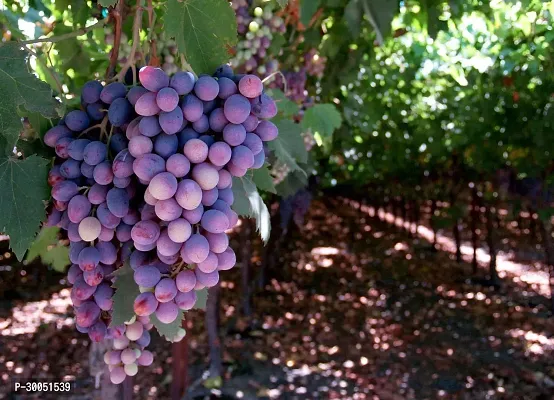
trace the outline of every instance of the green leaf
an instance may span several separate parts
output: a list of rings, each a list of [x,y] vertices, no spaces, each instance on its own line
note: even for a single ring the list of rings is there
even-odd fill
[[[285,198],[293,195],[301,189],[307,187],[308,181],[305,175],[298,171],[290,171],[287,175],[283,181],[279,183],[276,187],[277,194],[281,197]]]
[[[269,89],[265,92],[276,102],[279,114],[280,114],[284,117],[290,117],[299,113],[299,106],[288,98],[285,95],[281,90],[277,89]]]
[[[279,134],[276,139],[268,143],[269,149],[273,150],[276,156],[280,161],[289,166],[293,170],[297,170],[305,173],[298,163],[307,163],[307,152],[302,138],[300,125],[285,119],[277,119],[273,121],[278,128]]]
[[[270,215],[268,209],[258,192],[255,184],[254,184],[249,176],[246,175],[240,178],[238,177],[233,177],[233,184],[232,188],[234,196],[234,202],[232,207],[238,214],[242,216],[255,218],[257,229],[265,244],[269,238],[271,228]]]
[[[305,130],[310,129],[314,134],[319,133],[324,138],[328,138],[332,137],[333,132],[341,126],[342,122],[342,118],[340,113],[337,109],[334,104],[317,104],[305,111],[305,113],[302,122],[302,126]]]
[[[116,278],[112,286],[115,290],[113,298],[113,306],[112,319],[110,325],[111,327],[123,324],[131,319],[135,316],[134,309],[134,300],[140,293],[139,287],[134,280],[134,272],[127,261],[124,266],[115,271],[113,274]]]
[[[55,227],[43,227],[39,234],[28,250],[25,260],[29,262],[39,257],[44,264],[49,265],[55,270],[59,272],[64,272],[70,263],[69,256],[69,250],[67,246],[61,245],[58,239],[59,228]]]
[[[254,170],[252,178],[254,182],[258,189],[272,193],[276,193],[276,189],[273,181],[273,177],[271,176],[267,167],[263,165],[263,167]]]
[[[179,312],[177,317],[172,323],[168,324],[163,323],[156,317],[155,313],[150,316],[150,321],[156,328],[159,334],[164,337],[169,341],[173,342],[179,331],[182,327],[182,323],[184,316],[184,311],[179,309]]]
[[[98,3],[104,7],[107,7],[105,8],[112,6],[113,8],[117,2],[117,0],[98,0]]]
[[[0,91],[1,95],[0,100],[0,134],[5,138],[9,147],[16,144],[21,128],[21,120],[17,112],[20,106],[31,112],[38,112],[46,117],[57,117],[56,109],[57,103],[48,84],[41,81],[29,72],[26,65],[27,53],[16,45],[12,44],[5,44],[0,49]]]
[[[196,291],[197,299],[193,309],[197,309],[204,310],[206,309],[208,294],[208,290],[209,289],[206,288],[199,290]]]
[[[45,211],[44,202],[51,196],[47,182],[48,166],[48,160],[36,156],[32,156],[22,160],[11,158],[0,158],[0,216],[0,230],[10,236],[10,246],[20,261],[34,239],[39,228],[40,222],[45,218]]]
[[[320,5],[321,0],[302,0],[301,4],[300,13],[300,20],[305,27],[308,27],[310,21],[313,16],[316,12]]]
[[[384,38],[391,32],[391,23],[398,9],[398,2],[387,0],[360,0],[365,14],[376,33],[378,44],[384,44]]]
[[[363,16],[360,0],[350,0],[344,10],[344,18],[348,29],[353,37],[358,37],[361,30],[362,14]]]
[[[164,18],[165,30],[168,35],[175,38],[179,51],[183,53],[196,74],[207,73],[212,74],[219,65],[228,61],[230,57],[227,49],[237,43],[237,26],[235,14],[227,0],[168,0],[167,9]]]
[[[276,0],[279,5],[281,8],[285,8],[288,2],[288,0]]]

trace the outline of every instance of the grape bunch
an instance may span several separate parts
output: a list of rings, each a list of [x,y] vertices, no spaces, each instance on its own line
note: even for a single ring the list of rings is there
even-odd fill
[[[139,71],[139,85],[129,88],[118,81],[104,85],[97,81],[86,82],[82,90],[80,110],[70,111],[59,123],[45,134],[44,142],[54,149],[57,157],[48,177],[53,199],[46,224],[66,229],[70,244],[70,259],[73,264],[68,271],[77,330],[88,334],[91,340],[113,339],[113,348],[105,356],[113,383],[121,383],[126,375],[135,375],[139,365],[150,365],[153,356],[146,348],[150,340],[151,315],[164,324],[175,322],[180,311],[193,308],[197,299],[196,291],[219,283],[219,272],[234,267],[236,258],[225,232],[236,225],[238,217],[231,207],[233,203],[232,178],[244,176],[249,169],[260,168],[265,164],[268,142],[278,137],[277,127],[268,120],[277,114],[276,103],[264,92],[262,81],[255,75],[235,75],[229,66],[223,65],[213,76],[203,75],[197,78],[191,72],[177,72],[171,78],[161,69],[147,66]],[[124,324],[112,326],[114,272],[126,262],[131,266],[140,294],[133,300],[135,315]],[[173,339],[178,342],[185,334],[181,328]]]
[[[305,54],[304,57],[305,68],[308,75],[313,76],[319,79],[323,77],[327,60],[327,58],[322,56],[318,54],[317,50],[313,48]]]

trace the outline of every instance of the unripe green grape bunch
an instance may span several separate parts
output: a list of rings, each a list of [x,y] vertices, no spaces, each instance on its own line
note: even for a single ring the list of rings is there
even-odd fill
[[[128,87],[118,81],[104,85],[97,81],[89,81],[82,88],[81,109],[70,111],[59,123],[45,134],[44,142],[55,150],[57,157],[48,177],[53,199],[46,225],[59,227],[66,231],[70,242],[70,259],[73,263],[68,272],[77,329],[96,342],[113,338],[113,348],[104,355],[112,382],[117,384],[137,373],[138,367],[152,364],[153,354],[147,350],[153,314],[162,324],[172,324],[182,310],[190,310],[197,303],[196,291],[218,284],[220,272],[232,268],[237,260],[226,232],[236,225],[238,217],[231,207],[233,203],[232,178],[244,176],[249,169],[261,168],[265,164],[268,142],[278,137],[277,127],[269,120],[277,114],[276,104],[264,91],[262,81],[256,75],[237,75],[225,64],[212,75],[195,76],[189,72],[178,71],[170,77],[161,69],[148,66],[139,70],[139,85]],[[140,293],[133,301],[134,315],[124,324],[112,326],[115,271],[129,264]],[[186,332],[180,328],[173,340],[180,341]]]

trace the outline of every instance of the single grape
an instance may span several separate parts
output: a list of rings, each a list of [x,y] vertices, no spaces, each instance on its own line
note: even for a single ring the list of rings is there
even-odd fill
[[[84,271],[91,271],[99,265],[100,259],[100,253],[95,247],[89,246],[84,248],[83,248],[79,254],[78,261],[79,267]]]
[[[187,292],[192,291],[196,284],[196,276],[192,270],[185,270],[178,273],[176,277],[176,286],[180,292]]]
[[[193,74],[189,72],[180,71],[180,72],[175,73],[172,77],[170,81],[170,86],[176,91],[178,95],[185,95],[189,93],[193,90],[194,86],[195,78]]]
[[[209,149],[208,154],[208,158],[210,162],[216,166],[224,166],[230,161],[232,153],[231,148],[227,143],[223,142],[215,142]]]
[[[251,111],[251,105],[247,98],[239,94],[235,94],[228,97],[225,101],[224,106],[224,110],[225,116],[231,123],[236,124],[240,124],[244,122],[247,118]]]
[[[247,118],[242,124],[245,128],[247,132],[254,132],[258,125],[259,121],[257,117],[251,114],[247,117]]]
[[[71,222],[77,224],[82,221],[86,217],[87,217],[91,210],[91,204],[89,200],[83,195],[76,195],[69,201],[68,206],[68,216]]]
[[[147,89],[152,92],[157,92],[163,88],[167,87],[170,81],[168,76],[162,69],[149,66],[144,66],[139,71],[139,79],[142,85]]]
[[[100,308],[92,301],[87,301],[82,303],[79,307],[76,308],[75,313],[75,319],[77,324],[83,327],[87,328],[92,326],[98,319],[100,315]]]
[[[223,139],[231,146],[237,146],[243,143],[246,137],[246,131],[243,125],[239,124],[235,124],[229,123],[224,127],[223,132]]]
[[[84,102],[89,104],[91,103],[95,103],[100,100],[100,93],[102,92],[103,88],[102,84],[97,81],[93,80],[85,83],[82,88],[81,93],[81,97]]]
[[[229,162],[229,163],[226,167],[229,172],[230,172],[232,176],[239,177],[241,177],[245,175],[247,171],[247,169],[243,168],[241,168],[237,166],[231,162]]]
[[[150,333],[145,329],[144,328],[141,335],[136,341],[136,342],[139,346],[143,347],[147,347],[150,343],[151,339]]]
[[[68,149],[69,145],[75,140],[71,137],[62,137],[57,140],[57,141],[55,145],[55,151],[58,156],[63,159],[67,159],[69,156]]]
[[[121,360],[123,364],[131,364],[135,361],[137,357],[133,349],[129,348],[127,348],[122,350],[121,355]],[[126,335],[129,328],[128,325],[126,329]],[[129,338],[129,340],[135,340],[137,339],[133,339]],[[142,326],[142,324],[138,323]]]
[[[156,242],[159,237],[160,233],[160,229],[157,223],[153,221],[145,220],[147,221],[141,221],[134,225],[132,229],[131,234],[134,242],[143,245],[150,245]]]
[[[94,121],[99,121],[103,119],[105,115],[105,107],[106,106],[101,103],[95,103],[91,104],[86,105],[86,112],[90,119]]]
[[[125,336],[121,336],[119,337],[114,339],[113,341],[113,345],[114,349],[118,350],[122,350],[128,347],[130,343],[130,342]]]
[[[131,88],[127,94],[127,98],[130,103],[134,106],[140,97],[144,94],[148,92],[149,91],[145,88],[141,86],[135,86]]]
[[[124,189],[128,187],[131,182],[131,178],[129,177],[124,178],[114,177],[113,180],[113,185],[117,188]]]
[[[218,190],[217,188],[213,188],[213,189],[205,191],[203,191],[202,200],[202,205],[208,207],[214,204],[215,202],[218,198]]]
[[[95,182],[95,184],[91,186],[88,192],[88,199],[92,204],[97,205],[102,204],[106,199],[106,197],[109,187],[105,185],[96,184]]]
[[[133,172],[133,164],[135,159],[130,153],[127,149],[126,149],[119,152],[114,159],[112,167],[114,176],[120,178],[124,178],[132,176]]]
[[[263,84],[259,77],[252,75],[246,75],[240,79],[238,86],[240,93],[244,96],[248,98],[253,98],[257,97],[261,95],[263,90]]]
[[[70,200],[74,196],[78,193],[79,188],[74,182],[70,181],[63,181],[58,183],[53,187],[52,192],[52,196],[55,200],[66,202]]]
[[[217,68],[215,73],[214,76],[219,78],[224,77],[230,78],[234,76],[232,68],[228,65],[227,64],[223,64]]]
[[[68,159],[62,163],[59,170],[61,175],[65,178],[68,179],[76,179],[80,177],[81,175],[80,162],[73,159]]]
[[[196,82],[194,88],[195,95],[200,99],[207,102],[208,101],[214,100],[217,96],[219,92],[219,86],[217,81],[213,78],[205,75],[200,77]]]
[[[120,242],[126,242],[132,240],[131,233],[132,227],[133,226],[122,223],[120,223],[116,229],[115,233],[117,238]]]
[[[124,223],[132,226],[135,224],[140,221],[140,215],[137,209],[131,208],[128,213],[122,220]]]
[[[176,108],[171,111],[160,113],[159,118],[159,122],[162,129],[165,133],[169,135],[173,135],[180,131],[185,123],[182,110],[180,108]]]
[[[226,215],[222,212],[218,210],[213,209],[205,212],[201,220],[201,224],[202,228],[211,233],[222,233],[229,228],[229,221]]]
[[[175,302],[180,309],[183,310],[189,310],[193,308],[196,302],[197,298],[196,291],[190,290],[191,291],[184,292],[180,292],[176,295],[175,300]],[[191,270],[190,272],[194,275],[194,274]]]
[[[97,286],[102,282],[104,278],[104,275],[103,268],[99,265],[93,269],[89,271],[84,271],[83,276],[83,278],[88,285],[93,286]]]
[[[70,112],[65,116],[65,120],[66,126],[70,129],[75,132],[79,132],[89,127],[90,125],[90,119],[87,113],[83,111],[79,110],[75,110]]]
[[[127,93],[126,87],[121,83],[117,82],[113,82],[105,86],[102,90],[100,94],[100,100],[107,104],[111,104],[115,99],[125,97]]]
[[[83,176],[87,178],[93,178],[93,171],[95,166],[92,166],[84,162],[82,162],[80,166],[80,171]]]
[[[105,160],[107,156],[107,148],[105,144],[101,142],[97,141],[92,141],[84,148],[83,153],[83,159],[87,164],[96,166]]]
[[[100,257],[100,262],[104,264],[109,265],[114,264],[117,260],[117,250],[113,243],[107,242],[101,242],[96,245],[96,249],[99,251]]]
[[[174,299],[178,291],[175,283],[173,279],[169,278],[164,278],[159,281],[155,288],[155,296],[157,300],[161,303],[165,303],[170,301]]]
[[[196,263],[204,261],[207,257],[209,253],[209,244],[207,240],[203,235],[199,234],[193,234],[184,244],[181,250],[181,255],[186,257]]]
[[[218,171],[219,177],[219,178],[217,186],[216,186],[218,190],[226,189],[231,187],[232,185],[232,175],[225,169],[221,169]]]
[[[198,207],[201,203],[202,195],[202,190],[200,186],[194,181],[189,179],[185,179],[178,183],[178,187],[175,195],[175,199],[182,208],[186,210],[193,210]]]
[[[157,104],[156,99],[156,93],[148,92],[142,95],[136,102],[134,108],[135,106],[135,111],[138,115],[145,116],[154,116],[161,111]]]
[[[192,126],[195,131],[199,133],[204,133],[208,131],[210,127],[208,118],[206,115],[202,115],[200,118],[192,123]]]
[[[210,251],[217,254],[222,253],[228,248],[229,243],[229,239],[226,233],[214,233],[206,232],[204,235],[208,241],[209,245]]]
[[[247,146],[241,145],[236,147],[232,149],[231,163],[238,167],[242,169],[247,169],[252,167],[254,163],[254,156],[251,150]]]
[[[65,180],[61,173],[59,165],[55,165],[49,170],[48,177],[48,184],[53,187],[56,184],[60,182]]]
[[[262,141],[258,135],[253,133],[247,133],[244,141],[241,145],[248,147],[254,156],[260,152],[263,151],[263,145]]]
[[[78,264],[78,257],[81,250],[88,246],[88,243],[87,243],[83,241],[79,241],[81,242],[71,242],[69,248],[69,257],[70,261],[74,264]]]
[[[218,259],[215,253],[211,252],[210,252],[208,256],[203,262],[199,263],[198,262],[197,268],[201,270],[202,272],[206,273],[210,273],[217,270],[218,264]]]
[[[50,147],[55,148],[57,141],[63,137],[69,137],[73,135],[70,129],[69,129],[64,125],[58,125],[48,130],[45,134],[43,139],[45,144]]]
[[[112,350],[107,352],[104,355],[104,362],[108,365],[115,365],[120,363],[121,361],[121,351]]]
[[[115,232],[114,229],[107,228],[103,226],[102,225],[100,235],[98,236],[98,240],[108,242],[112,240]]]
[[[210,113],[209,118],[209,126],[212,131],[217,132],[222,132],[224,128],[229,122],[225,116],[223,109],[224,108],[216,108]]]
[[[125,130],[125,135],[128,140],[129,140],[136,136],[141,134],[139,128],[140,123],[144,117],[140,116],[131,121],[127,126]]]
[[[90,140],[86,139],[76,139],[69,144],[67,150],[70,157],[75,160],[82,161],[83,161],[84,157],[84,150],[86,146],[90,143]]]
[[[146,204],[154,206],[158,201],[158,199],[157,199],[152,195],[147,187],[144,194],[144,200]]]
[[[189,238],[192,233],[192,228],[190,223],[186,219],[182,218],[177,219],[172,221],[168,224],[167,231],[168,236],[173,242],[178,243],[183,243]]]
[[[76,279],[71,290],[72,290],[72,295],[77,299],[83,301],[91,297],[96,292],[96,287],[87,284],[84,279],[83,275],[79,275]]]
[[[233,250],[229,247],[223,252],[219,254],[217,254],[218,260],[218,270],[228,270],[232,268],[236,263],[236,256]]]
[[[169,158],[169,157],[177,152],[178,146],[178,139],[176,135],[169,135],[164,133],[157,136],[154,141],[154,151],[159,155],[165,159]]]
[[[172,197],[176,193],[178,184],[175,176],[169,172],[163,172],[153,177],[148,186],[148,190],[151,195],[158,200],[166,200]]]
[[[262,141],[271,141],[275,139],[278,135],[278,129],[272,122],[263,120],[258,125],[255,131],[255,133],[259,136]]]
[[[190,94],[183,98],[181,105],[181,108],[184,116],[187,121],[192,122],[196,121],[202,117],[203,113],[203,105],[202,101],[195,96]]]
[[[202,163],[195,166],[192,170],[192,175],[193,179],[197,182],[201,189],[206,190],[210,190],[216,187],[219,179],[219,175],[218,171],[212,164],[208,163]]]
[[[179,102],[179,96],[177,92],[173,88],[169,87],[164,87],[158,91],[157,95],[156,100],[158,106],[162,111],[169,112],[174,110],[177,106]]]
[[[137,359],[137,363],[142,366],[148,366],[152,364],[153,360],[153,356],[151,352],[147,350],[144,350],[141,354],[141,356]]]
[[[158,116],[154,115],[155,116],[146,116],[141,119],[139,123],[139,130],[141,134],[147,137],[153,137],[157,135],[162,131],[162,127],[160,125],[159,121]],[[131,140],[137,137],[135,135]]]
[[[127,148],[128,142],[127,138],[122,133],[118,132],[119,133],[114,133],[111,138],[110,145],[110,149],[116,154],[123,150]]]
[[[140,216],[141,220],[156,220],[155,207],[151,205],[145,204],[140,209]]]
[[[216,285],[219,281],[219,271],[215,270],[209,273],[204,272],[200,268],[196,268],[195,270],[195,274],[199,283],[206,287],[212,287]]]
[[[165,324],[169,324],[173,322],[178,317],[179,309],[173,300],[165,303],[160,303],[156,311],[156,316],[161,322]]]
[[[183,148],[184,146],[189,140],[198,138],[200,136],[197,132],[190,128],[186,128],[177,134],[179,142],[179,148]]]
[[[108,118],[112,125],[116,127],[120,127],[129,122],[133,114],[133,107],[130,103],[126,98],[118,98],[113,101],[110,105],[108,111]]]
[[[100,309],[104,311],[111,311],[113,304],[112,298],[114,291],[107,282],[99,284],[94,294],[94,300]]]
[[[168,257],[172,256],[178,253],[181,247],[181,243],[177,243],[171,240],[166,230],[164,230],[158,239],[157,244],[157,251],[162,255]]]
[[[104,202],[97,207],[97,211],[96,215],[101,224],[105,227],[110,229],[114,229],[118,226],[121,221],[121,218],[114,215],[109,209],[106,202]]]
[[[190,170],[190,162],[187,157],[182,154],[178,153],[172,155],[167,159],[166,164],[166,170],[177,178],[181,178],[185,176]]]
[[[158,174],[165,171],[165,162],[163,158],[156,154],[149,153],[135,159],[133,163],[133,170],[137,177],[145,182],[149,183],[152,178]]]
[[[134,273],[134,279],[137,284],[142,287],[147,288],[151,288],[155,287],[158,282],[160,281],[161,277],[160,271],[156,267],[148,265],[137,267]]]
[[[252,114],[259,118],[266,119],[273,118],[277,113],[277,107],[273,99],[263,92],[260,96],[259,96],[250,100]]]
[[[174,198],[170,198],[170,199],[158,201],[155,205],[155,212],[158,218],[159,218],[163,221],[169,222],[174,220],[180,217],[182,213],[182,207]]]
[[[85,241],[89,242],[93,241],[97,239],[100,233],[101,229],[101,225],[98,219],[94,217],[85,217],[79,224],[79,229],[78,229],[80,237]]]
[[[253,169],[257,169],[262,167],[264,165],[265,161],[265,153],[266,152],[262,151],[261,152],[255,155],[254,156],[254,163],[252,167]]]
[[[232,95],[238,93],[238,89],[236,84],[230,79],[226,77],[220,77],[218,80],[219,90],[218,97],[224,100],[225,100]]]
[[[125,216],[129,210],[129,204],[130,200],[128,194],[124,189],[118,188],[113,188],[108,191],[106,198],[106,203],[108,208],[111,213],[117,217],[121,218]]]

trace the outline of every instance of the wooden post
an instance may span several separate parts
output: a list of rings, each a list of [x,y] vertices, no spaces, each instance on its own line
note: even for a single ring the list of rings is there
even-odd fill
[[[171,400],[181,400],[186,392],[188,385],[188,370],[189,358],[188,331],[187,334],[180,342],[172,343],[172,372],[171,395]],[[182,327],[185,328],[186,324],[186,320],[182,320]]]

